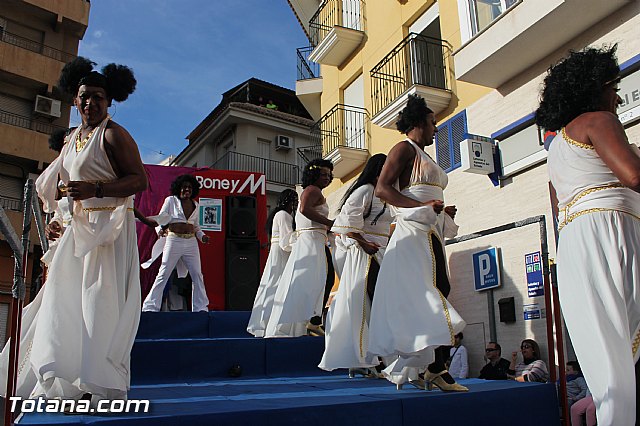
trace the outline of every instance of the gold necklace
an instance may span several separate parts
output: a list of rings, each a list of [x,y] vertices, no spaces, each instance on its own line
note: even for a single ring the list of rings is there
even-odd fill
[[[78,152],[82,150],[88,142],[97,128],[98,127],[94,127],[87,135],[84,139],[81,139],[82,130],[79,130],[76,137],[76,152]]]

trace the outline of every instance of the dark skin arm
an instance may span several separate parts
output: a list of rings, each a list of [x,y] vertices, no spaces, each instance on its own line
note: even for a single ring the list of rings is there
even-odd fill
[[[382,200],[397,207],[411,208],[425,206],[432,206],[437,215],[444,209],[444,202],[441,200],[430,200],[425,202],[421,202],[401,194],[399,190],[394,187],[395,182],[398,180],[401,188],[408,186],[411,174],[413,162],[416,154],[412,145],[408,142],[404,141],[397,144],[392,148],[388,155],[375,189],[375,195]]]
[[[330,228],[333,224],[333,221],[327,218],[316,211],[315,207],[325,202],[324,196],[322,194],[321,189],[313,185],[311,185],[305,188],[300,198],[300,212],[306,217],[311,220],[322,224]]]
[[[103,184],[103,196],[108,197],[126,197],[146,189],[148,185],[147,178],[136,143],[128,132],[121,126],[111,120],[105,131],[105,149],[110,163],[119,179]],[[80,181],[70,181],[67,186],[70,196],[75,200],[82,200],[94,197],[96,192],[96,184]]]
[[[157,222],[144,216],[137,208],[134,208],[134,216],[141,222],[147,226],[154,228],[158,226]]]
[[[584,143],[591,144],[601,158],[623,185],[635,191],[640,193],[640,158],[628,142],[624,129],[617,116],[609,112],[602,111],[583,114],[571,122],[566,129],[568,136]]]
[[[356,241],[368,255],[372,255],[378,252],[379,246],[372,242],[367,241],[361,234],[353,232],[348,232],[346,235]]]

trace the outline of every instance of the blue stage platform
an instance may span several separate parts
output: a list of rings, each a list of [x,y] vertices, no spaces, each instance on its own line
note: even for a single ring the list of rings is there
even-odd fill
[[[46,425],[65,424],[138,425],[302,425],[306,426],[447,424],[451,425],[559,425],[557,399],[554,385],[471,379],[459,381],[471,389],[469,393],[444,393],[438,390],[427,392],[408,387],[398,392],[387,380],[357,378],[348,380],[345,371],[329,374],[316,368],[323,352],[323,338],[307,337],[291,339],[257,339],[249,336],[244,329],[249,315],[244,312],[212,312],[208,314],[174,313],[144,314],[132,355],[132,386],[129,399],[150,399],[150,413],[98,416],[72,416],[60,414],[29,414],[20,419],[20,424]],[[242,367],[242,377],[233,378],[228,377],[228,369],[236,363]]]

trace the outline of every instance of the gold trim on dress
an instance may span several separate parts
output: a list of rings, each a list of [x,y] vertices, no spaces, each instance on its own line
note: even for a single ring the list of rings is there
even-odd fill
[[[86,208],[81,209],[85,212],[90,212],[109,211],[113,211],[118,207],[112,206],[106,206],[102,207],[98,207]],[[127,208],[128,211],[132,211],[135,209],[131,208]]]
[[[389,238],[390,234],[377,233],[365,230],[361,228],[349,226],[346,226],[334,225],[334,228],[350,229],[354,230],[361,231],[361,233],[371,235],[385,237]]]
[[[640,345],[640,330],[638,330],[632,343],[632,355],[635,357],[636,354]]]
[[[576,218],[585,214],[600,211],[618,211],[614,209],[600,208],[595,208],[587,209],[570,214],[569,214],[568,210],[576,204],[579,200],[585,196],[598,191],[603,190],[617,188],[624,188],[624,185],[618,182],[586,189],[577,195],[564,207],[559,212],[564,215],[563,220],[558,223],[558,232],[565,226]],[[634,217],[636,215],[630,214]]]
[[[364,330],[366,323],[366,301],[368,296],[367,292],[367,288],[370,268],[372,261],[373,257],[369,254],[367,268],[365,274],[364,286],[362,308],[362,316],[360,329],[359,336],[359,345],[360,357],[364,358],[363,350]]]
[[[430,231],[428,234],[429,245],[432,261],[432,269],[433,285],[435,289],[440,297],[443,307],[445,313],[446,319],[450,334],[451,342],[452,346],[455,344],[455,340],[453,328],[451,320],[450,312],[449,312],[446,299],[439,289],[437,288],[436,277],[436,258],[434,252],[433,244],[431,236],[434,235],[438,238],[434,231]]]
[[[568,136],[564,127],[561,129],[561,133],[564,139],[570,144],[578,147],[581,148],[589,150],[593,150],[596,148],[592,145],[591,145],[576,141]]]
[[[407,188],[415,186],[432,186],[437,187],[443,190],[444,192],[445,187],[440,184],[432,182],[413,182],[415,183],[411,183],[406,187],[404,188]]]

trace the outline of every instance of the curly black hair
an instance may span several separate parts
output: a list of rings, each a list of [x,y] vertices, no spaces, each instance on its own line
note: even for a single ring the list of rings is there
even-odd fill
[[[171,194],[178,197],[180,196],[181,188],[184,183],[190,183],[192,187],[192,191],[191,198],[192,200],[198,196],[200,187],[199,183],[196,178],[192,175],[188,174],[184,174],[177,177],[171,184]]]
[[[353,184],[349,188],[343,197],[340,204],[340,209],[342,208],[351,194],[357,189],[368,184],[373,184],[376,178],[379,177],[387,157],[385,154],[379,153],[372,156],[367,162],[362,172]],[[365,220],[370,216],[373,202],[373,198],[363,216]],[[372,223],[375,223],[379,217],[383,214],[386,209],[386,202],[382,210],[374,219]]]
[[[305,188],[315,183],[320,176],[321,170],[319,170],[323,167],[328,167],[332,172],[334,167],[332,162],[328,160],[322,159],[314,159],[307,163],[307,164],[304,168],[302,178],[302,187]]]
[[[131,69],[123,65],[118,65],[113,63],[109,64],[102,68],[102,73],[93,70],[95,63],[86,58],[80,56],[65,65],[61,72],[58,87],[64,92],[72,96],[76,96],[79,87],[84,84],[105,88],[108,98],[116,101],[121,102],[127,99],[129,95],[135,91],[137,82]]]
[[[269,215],[266,222],[265,229],[270,236],[272,232],[273,221],[275,216],[279,211],[284,210],[293,202],[298,202],[298,195],[296,191],[292,189],[286,189],[280,193],[277,201],[277,205]],[[292,228],[295,229],[295,220]]]
[[[579,51],[571,51],[569,56],[557,64],[549,68],[541,95],[540,105],[535,114],[537,125],[549,131],[557,131],[583,113],[602,110],[602,96],[605,86],[615,82],[619,77],[620,70],[616,57],[617,44],[611,47],[589,48]]]
[[[396,126],[397,130],[404,134],[408,133],[415,127],[425,122],[427,115],[434,112],[427,106],[426,101],[421,97],[417,95],[409,95],[407,103],[404,109],[399,113],[399,117]]]
[[[56,129],[51,133],[48,141],[48,145],[50,149],[59,153],[60,153],[64,145],[66,136],[75,128],[71,128],[69,129]]]

